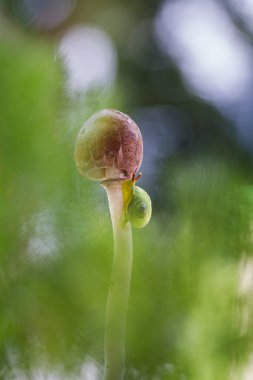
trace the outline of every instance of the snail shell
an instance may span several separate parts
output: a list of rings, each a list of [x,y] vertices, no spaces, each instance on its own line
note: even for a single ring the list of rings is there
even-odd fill
[[[142,228],[146,226],[149,222],[151,217],[152,211],[151,199],[150,198],[146,191],[145,191],[141,188],[137,186],[133,186],[133,195],[128,205],[127,210],[127,217],[128,221],[132,224],[133,227],[138,228]]]

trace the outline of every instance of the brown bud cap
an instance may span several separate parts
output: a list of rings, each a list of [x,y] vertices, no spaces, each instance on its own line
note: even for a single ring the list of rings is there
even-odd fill
[[[93,115],[90,119],[86,121],[80,131],[76,142],[75,151],[75,159],[78,170],[83,175],[91,179],[102,180],[113,178],[131,178],[139,168],[141,164],[143,156],[143,142],[140,130],[134,121],[128,116],[116,110],[103,110]]]

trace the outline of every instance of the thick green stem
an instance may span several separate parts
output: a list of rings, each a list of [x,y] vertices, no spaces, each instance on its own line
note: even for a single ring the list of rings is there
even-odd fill
[[[105,365],[104,380],[122,380],[124,375],[125,355],[125,329],[127,309],[131,277],[132,265],[132,235],[130,222],[123,226],[122,221],[124,206],[122,187],[122,181],[113,180],[108,182],[104,186],[107,192],[112,223],[114,240],[114,254],[111,280],[107,302],[106,314],[104,352],[105,352]]]

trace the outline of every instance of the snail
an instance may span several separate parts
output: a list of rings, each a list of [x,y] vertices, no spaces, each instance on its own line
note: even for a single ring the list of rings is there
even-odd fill
[[[152,210],[151,201],[149,196],[146,191],[145,191],[141,188],[137,186],[133,186],[133,196],[127,208],[127,218],[134,228],[142,228],[146,226],[149,222],[151,217]]]
[[[125,210],[124,221],[125,223],[129,221],[133,227],[138,228],[142,228],[146,226],[149,222],[152,214],[152,209],[151,200],[147,192],[140,187],[135,185],[135,184],[141,176],[141,172],[136,178],[134,174],[130,181],[126,181],[123,185],[123,192],[125,200]]]

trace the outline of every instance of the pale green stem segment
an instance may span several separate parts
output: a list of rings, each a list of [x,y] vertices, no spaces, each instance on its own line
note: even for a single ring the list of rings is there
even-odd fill
[[[126,318],[129,294],[131,278],[132,264],[132,235],[131,226],[129,222],[123,225],[122,221],[124,213],[124,203],[122,187],[122,181],[113,180],[111,181],[106,181],[106,185],[103,184],[107,192],[112,223],[114,242],[114,254],[111,281],[107,302],[106,314],[104,352],[105,352],[105,365],[104,380],[120,380],[124,378],[125,355],[125,332]]]

